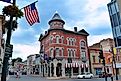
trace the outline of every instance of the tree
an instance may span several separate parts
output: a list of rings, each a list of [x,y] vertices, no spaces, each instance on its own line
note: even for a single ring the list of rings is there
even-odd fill
[[[16,58],[17,63],[18,62],[22,62],[22,60],[19,56],[18,58]]]
[[[14,63],[17,62],[22,62],[22,59],[20,57],[16,57],[18,58],[12,59],[12,66],[14,66]]]

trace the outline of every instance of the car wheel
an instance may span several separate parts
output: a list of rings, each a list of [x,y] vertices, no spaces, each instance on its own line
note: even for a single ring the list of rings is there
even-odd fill
[[[91,75],[90,80],[92,77]]]
[[[76,77],[79,79],[80,79],[80,77]]]
[[[83,76],[83,80],[85,77],[86,76]]]

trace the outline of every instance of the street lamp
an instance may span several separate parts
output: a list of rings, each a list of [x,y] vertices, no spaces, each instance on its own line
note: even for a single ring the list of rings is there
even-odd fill
[[[17,21],[16,23],[18,16],[20,19],[23,15],[23,12],[21,10],[20,11],[16,5],[16,0],[13,0],[13,5],[9,5],[9,6],[3,8],[3,13],[5,16],[9,16],[10,18],[11,19],[7,22],[6,22],[4,26],[8,29],[7,33],[6,44],[4,45],[6,45],[4,57],[2,71],[1,77],[1,81],[6,81],[6,75],[8,67],[8,63],[9,57],[13,57],[9,55],[12,55],[12,52],[10,53],[9,47],[11,50],[12,46],[10,43],[11,37],[11,31],[14,30],[14,29],[17,25]],[[16,19],[14,23],[13,18],[16,17]],[[14,13],[13,11],[14,9]]]
[[[6,53],[5,52],[3,63],[2,73],[1,77],[1,81],[6,81],[6,73],[8,72],[6,72],[8,68],[7,69],[8,65],[9,55],[8,57]],[[8,44],[10,44],[11,34],[12,26],[13,16],[10,16],[10,27],[8,29],[6,42],[6,46]],[[15,5],[16,1],[17,0],[13,0],[13,5]]]

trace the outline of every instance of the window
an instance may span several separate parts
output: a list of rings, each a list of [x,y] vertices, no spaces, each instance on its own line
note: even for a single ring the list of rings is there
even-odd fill
[[[74,49],[74,57],[76,57],[76,53]]]
[[[80,44],[80,48],[81,52],[80,50],[80,56],[82,59],[86,59],[86,48],[85,41],[81,41]]]
[[[59,56],[59,48],[56,48],[56,56]]]
[[[81,52],[81,57],[84,58],[86,58],[86,52],[84,51]]]
[[[111,5],[112,14],[115,14],[116,12],[115,6],[116,5],[112,4]]]
[[[68,56],[71,57],[71,51],[72,50],[68,49]]]
[[[120,14],[121,13],[117,12],[117,16],[119,24],[120,25],[121,25],[121,21]]]
[[[50,43],[52,43],[53,39],[52,35],[50,38]]]
[[[62,37],[62,45],[64,42],[64,37]]]
[[[72,51],[72,57],[75,57],[74,52],[74,50],[70,50]]]
[[[93,63],[95,63],[95,56],[92,56],[93,60]]]
[[[62,48],[62,56],[64,56],[64,48]]]
[[[116,10],[116,11],[120,11],[119,10],[117,2],[114,3]]]
[[[56,43],[59,43],[59,36],[56,36]]]
[[[113,19],[112,16],[110,16],[111,26],[114,27]]]
[[[53,57],[53,49],[51,47],[50,52],[50,56]]]
[[[68,38],[68,42],[69,40],[68,45],[72,44],[71,43],[70,38]]]
[[[114,24],[114,27],[118,26],[118,19],[117,14],[113,14],[112,16]]]
[[[81,41],[81,47],[85,47],[85,42],[83,41]]]

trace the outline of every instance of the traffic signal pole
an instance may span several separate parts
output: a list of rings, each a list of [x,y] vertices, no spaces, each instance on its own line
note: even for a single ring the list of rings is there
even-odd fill
[[[3,64],[1,77],[1,81],[6,81],[6,77],[8,69],[8,65],[9,55],[8,56],[6,52],[5,52],[3,60]],[[7,32],[6,44],[4,45],[10,44],[11,36],[12,26],[13,16],[10,16],[10,25]],[[13,5],[15,5],[16,1],[17,0],[13,0]],[[5,45],[5,47],[6,47],[6,46]]]
[[[107,73],[106,72],[105,61],[105,57],[103,57],[103,62],[105,75],[105,81],[107,81],[107,76],[106,75]]]
[[[106,74],[105,62],[105,57],[103,56],[103,52],[102,48],[99,52],[99,56],[98,57],[103,60],[102,63],[104,67],[105,77],[105,81],[107,81],[107,75],[106,77],[107,72]]]

